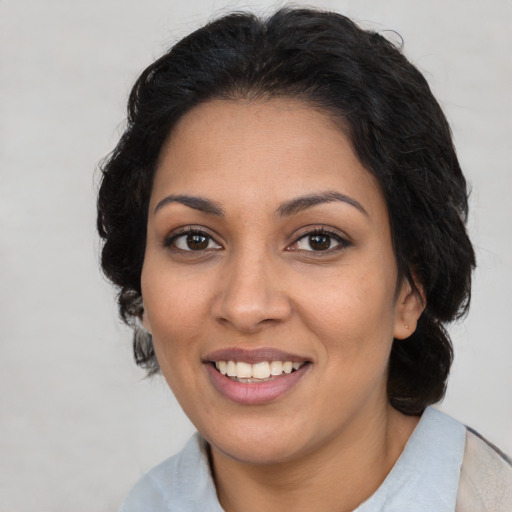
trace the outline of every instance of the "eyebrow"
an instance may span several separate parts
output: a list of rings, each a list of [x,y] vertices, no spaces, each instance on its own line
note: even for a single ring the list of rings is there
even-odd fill
[[[220,217],[224,217],[224,210],[216,203],[208,199],[202,197],[186,195],[170,195],[159,201],[155,208],[154,213],[171,203],[179,203],[193,209],[201,211],[208,214],[212,214]]]
[[[314,206],[321,204],[334,202],[338,201],[346,203],[354,207],[366,216],[369,216],[367,212],[359,202],[349,196],[333,191],[326,191],[324,192],[301,196],[302,197],[295,198],[284,203],[277,209],[277,213],[281,216],[287,216],[298,213]]]

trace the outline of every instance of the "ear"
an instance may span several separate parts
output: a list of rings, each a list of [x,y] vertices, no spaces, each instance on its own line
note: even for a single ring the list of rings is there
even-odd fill
[[[425,308],[426,303],[422,286],[417,281],[413,275],[414,283],[417,289],[414,289],[409,280],[404,278],[400,289],[395,308],[395,320],[394,337],[397,339],[405,339],[412,335],[416,329],[418,320]]]

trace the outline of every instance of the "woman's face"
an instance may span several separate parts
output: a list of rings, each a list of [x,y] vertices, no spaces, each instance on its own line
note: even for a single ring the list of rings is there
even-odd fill
[[[284,462],[313,452],[337,440],[354,438],[388,410],[386,391],[388,361],[393,337],[405,338],[414,328],[419,309],[408,283],[399,286],[386,205],[375,178],[363,168],[351,149],[348,139],[327,115],[289,98],[264,101],[212,101],[195,108],[181,119],[161,152],[150,201],[146,252],[141,280],[146,324],[151,333],[162,372],[187,415],[214,449],[242,462]]]

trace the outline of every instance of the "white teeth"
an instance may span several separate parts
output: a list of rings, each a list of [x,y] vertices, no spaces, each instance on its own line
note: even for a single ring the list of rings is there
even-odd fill
[[[270,370],[270,366],[268,362],[261,362],[252,365],[252,376],[253,378],[262,379],[269,378],[271,374]]]
[[[226,372],[227,376],[232,377],[236,377],[237,375],[237,363],[233,361],[228,361],[227,364]]]
[[[271,375],[275,376],[280,375],[283,371],[283,363],[280,361],[272,361],[270,364],[270,371]]]
[[[236,377],[239,378],[251,378],[252,376],[252,365],[248,363],[241,362],[237,362],[236,365]]]
[[[303,362],[279,361],[265,361],[253,364],[242,362],[231,361],[216,361],[215,366],[220,373],[229,377],[240,379],[255,379],[264,380],[274,376],[280,376],[282,373],[289,374],[294,370],[298,370],[304,363]]]

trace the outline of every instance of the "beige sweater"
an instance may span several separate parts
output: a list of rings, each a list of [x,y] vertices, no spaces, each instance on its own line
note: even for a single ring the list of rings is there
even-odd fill
[[[464,456],[460,476],[456,512],[512,512],[512,462],[495,447],[470,429],[467,430]]]

